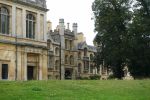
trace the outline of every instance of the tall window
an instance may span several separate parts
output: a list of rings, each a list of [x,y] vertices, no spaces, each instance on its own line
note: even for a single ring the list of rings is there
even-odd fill
[[[79,63],[78,66],[78,73],[81,73],[81,63]]]
[[[35,16],[34,18],[33,14],[27,14],[26,19],[26,37],[29,38],[34,39],[35,37]]]
[[[0,33],[5,34],[9,34],[9,13],[7,8],[3,7],[1,7],[0,10]]]
[[[87,48],[84,48],[84,56],[87,56]]]
[[[65,58],[65,64],[68,64],[68,55],[66,55]]]
[[[59,48],[57,46],[55,49],[55,55],[58,56],[59,56]]]
[[[65,41],[65,49],[68,49],[68,43],[66,42],[68,42],[66,38]]]
[[[70,64],[73,65],[74,63],[74,58],[71,54],[70,59]]]
[[[59,60],[56,60],[55,63],[55,70],[59,70]]]
[[[72,50],[72,44],[73,44],[71,39],[70,42],[70,50]]]

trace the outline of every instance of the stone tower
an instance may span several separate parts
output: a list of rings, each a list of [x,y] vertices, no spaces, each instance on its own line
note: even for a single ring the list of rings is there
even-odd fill
[[[63,81],[64,77],[64,57],[65,57],[64,53],[65,45],[64,32],[65,30],[64,19],[59,19],[59,28],[60,42],[60,60],[61,64],[60,62],[61,66],[60,64],[61,68],[60,72],[61,74],[61,78]]]

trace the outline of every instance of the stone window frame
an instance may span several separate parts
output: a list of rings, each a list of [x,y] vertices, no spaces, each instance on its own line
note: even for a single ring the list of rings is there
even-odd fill
[[[8,8],[4,6],[0,6],[0,32],[2,34],[8,35],[9,34],[9,25],[10,25],[10,22],[9,21],[10,21],[10,12]],[[2,20],[2,17],[5,17],[4,19],[5,19],[4,23],[2,23],[1,19]],[[6,24],[3,26],[2,24]],[[3,12],[1,12],[3,10]],[[3,28],[4,28],[4,31]],[[4,27],[4,26],[6,26]]]
[[[26,17],[26,38],[32,39],[36,39],[35,38],[36,33],[35,35],[36,32],[36,18],[35,14],[31,12],[27,12]]]

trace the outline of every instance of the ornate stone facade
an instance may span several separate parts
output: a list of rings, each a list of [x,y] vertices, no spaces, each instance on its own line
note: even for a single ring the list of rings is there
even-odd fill
[[[46,8],[46,4],[45,0],[0,0],[0,52],[0,79],[7,80],[46,80],[47,78],[47,39],[46,28],[47,30],[46,23],[46,13],[47,9]]]
[[[78,33],[78,28],[77,23],[73,23],[73,28],[72,32],[69,27],[69,22],[67,25],[67,30],[65,27],[64,19],[59,19],[59,24],[55,30],[51,32],[51,22],[46,23],[46,12],[47,14],[46,1],[44,0],[0,0],[0,80],[36,80],[59,79],[77,79],[80,77],[87,77],[93,75],[98,74],[98,69],[94,66],[93,59],[94,53],[96,52],[96,48],[92,46],[87,45],[84,38],[83,33]],[[47,35],[47,29],[50,30]]]
[[[72,32],[69,27],[69,23],[67,23],[67,28],[65,28],[64,18],[59,20],[59,24],[57,27],[54,31],[50,30],[48,33],[48,41],[49,55],[49,59],[48,74],[48,78],[51,79],[60,79],[61,76],[61,79],[77,79],[81,77],[88,77],[92,75],[98,74],[99,71],[98,70],[95,66],[93,61],[94,53],[96,52],[96,48],[94,46],[90,46],[86,44],[85,39],[83,33],[78,33],[78,28],[77,23],[73,23],[72,30],[73,28]],[[56,53],[59,52],[58,54]]]

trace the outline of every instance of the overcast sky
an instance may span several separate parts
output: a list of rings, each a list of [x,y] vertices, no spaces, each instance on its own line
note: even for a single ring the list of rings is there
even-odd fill
[[[70,27],[72,30],[72,23],[78,23],[78,32],[83,32],[86,38],[86,40],[89,45],[93,45],[93,40],[95,36],[94,29],[94,21],[90,19],[94,16],[93,15],[91,7],[92,3],[94,0],[47,0],[47,7],[49,10],[48,14],[47,15],[47,19],[51,21],[52,23],[52,28],[55,29],[59,22],[60,17],[61,18],[64,18],[66,27],[68,22],[70,23]]]

